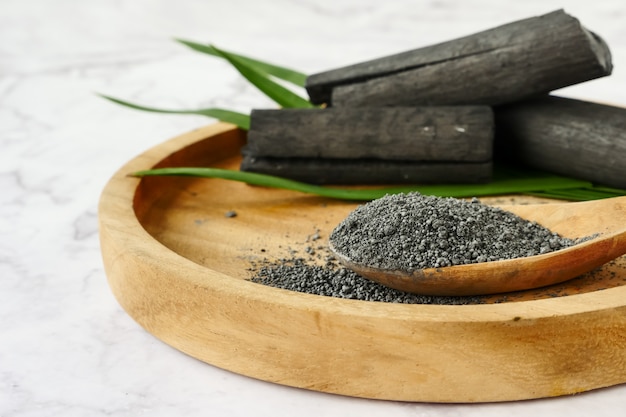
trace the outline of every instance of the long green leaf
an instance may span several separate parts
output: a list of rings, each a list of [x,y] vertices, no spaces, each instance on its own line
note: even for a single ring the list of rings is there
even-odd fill
[[[211,108],[192,110],[173,110],[154,108],[135,104],[102,94],[99,94],[101,97],[120,105],[139,110],[159,113],[180,114],[190,114],[201,115],[214,118],[224,122],[233,124],[244,130],[249,130],[250,122],[250,116],[245,114],[225,109],[217,108]]]
[[[626,192],[615,192],[602,190],[595,187],[591,187],[587,188],[559,189],[548,190],[528,193],[535,196],[577,201],[586,201],[603,199],[616,197],[626,195]]]
[[[231,170],[199,167],[172,167],[139,171],[130,175],[139,177],[148,176],[190,176],[210,178],[218,178],[242,182],[254,185],[290,190],[337,199],[367,201],[382,197],[387,194],[392,194],[404,192],[418,191],[423,194],[447,197],[468,197],[507,194],[556,189],[580,188],[592,186],[589,182],[556,176],[546,176],[540,179],[510,179],[498,180],[488,184],[464,185],[431,185],[377,188],[373,189],[345,189],[313,185],[269,175]]]
[[[225,51],[219,49],[213,46],[213,49],[232,64],[240,73],[244,77],[270,98],[282,107],[287,108],[312,108],[314,105],[297,94],[272,80],[264,73],[257,70],[245,62],[233,55]]]
[[[227,53],[260,72],[267,74],[291,83],[299,87],[304,87],[306,81],[307,75],[298,71],[285,67],[280,66],[231,52],[227,52]],[[176,39],[174,40],[196,51],[218,57],[225,58],[220,53],[216,51],[214,47],[210,45],[202,44],[182,39]]]
[[[592,189],[596,191],[603,192],[612,193],[617,195],[620,196],[626,195],[626,189],[620,189],[612,187],[602,186],[598,185],[594,185]]]

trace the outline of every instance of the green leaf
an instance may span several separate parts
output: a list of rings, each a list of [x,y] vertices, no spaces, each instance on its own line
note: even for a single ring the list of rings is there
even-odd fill
[[[282,107],[287,108],[311,108],[315,106],[307,100],[281,85],[272,80],[264,73],[257,70],[236,56],[212,46],[214,50],[233,65],[240,73],[244,77],[270,98]]]
[[[432,185],[392,187],[369,189],[345,189],[313,185],[270,175],[224,169],[196,167],[172,167],[139,171],[130,175],[139,177],[168,175],[173,176],[190,176],[210,178],[218,178],[242,182],[253,185],[284,189],[337,199],[367,201],[382,197],[387,194],[417,191],[423,194],[445,197],[474,197],[490,195],[509,194],[556,189],[561,190],[572,188],[580,188],[592,186],[589,182],[556,176],[546,176],[539,179],[528,179],[520,178],[496,180],[488,184],[464,185]]]
[[[306,81],[307,75],[298,71],[241,55],[230,52],[227,52],[228,54],[258,71],[275,77],[291,83],[299,87],[304,87]],[[174,40],[190,48],[199,52],[222,58],[225,58],[212,46],[198,43],[191,41],[180,39],[176,39]]]
[[[585,201],[616,197],[626,195],[626,190],[614,188],[588,183],[587,185],[579,187],[560,189],[556,188],[546,189],[539,189],[532,191],[524,192],[527,194],[539,197],[553,198],[565,200],[580,201]],[[494,168],[494,179],[519,178],[517,179],[525,178],[530,181],[545,178],[550,175],[544,171],[540,171],[524,166],[496,165]]]
[[[529,193],[527,193],[535,196],[577,201],[585,201],[596,200],[621,196],[626,195],[626,190],[608,189],[605,187],[598,187],[594,186],[592,187],[565,189],[558,189],[541,191]]]
[[[180,114],[190,114],[201,115],[217,119],[221,121],[233,124],[244,130],[249,130],[250,122],[250,116],[242,113],[219,108],[212,108],[192,110],[174,110],[154,108],[135,104],[102,94],[99,94],[101,97],[120,105],[139,110],[159,113]]]
[[[625,189],[621,189],[610,187],[597,185],[593,185],[593,190],[601,192],[604,192],[613,194],[617,196],[621,196],[626,195],[626,191]]]

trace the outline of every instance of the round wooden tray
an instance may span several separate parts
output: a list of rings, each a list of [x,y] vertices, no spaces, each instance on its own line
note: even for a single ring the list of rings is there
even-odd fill
[[[319,232],[315,245],[325,245],[328,234],[357,204],[325,199],[288,191],[268,189],[223,180],[182,177],[147,177],[140,180],[126,175],[141,169],[170,166],[210,166],[237,169],[246,134],[230,126],[219,123],[184,134],[150,150],[126,164],[112,178],[103,191],[99,207],[100,235],[104,264],[112,292],[128,314],[153,335],[177,349],[210,364],[248,376],[285,385],[350,396],[407,401],[450,402],[489,402],[565,395],[626,382],[626,261],[623,257],[586,276],[546,289],[496,296],[479,305],[407,305],[349,300],[287,291],[249,282],[251,262],[288,256],[312,244],[309,238]],[[501,203],[504,199],[491,199],[486,202]],[[236,217],[224,215],[234,209]]]

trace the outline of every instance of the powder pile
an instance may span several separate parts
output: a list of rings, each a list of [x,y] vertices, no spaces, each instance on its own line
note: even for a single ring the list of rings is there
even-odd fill
[[[562,237],[539,225],[500,209],[482,204],[476,198],[469,201],[452,198],[425,196],[418,193],[388,195],[358,207],[331,232],[330,240],[336,250],[355,262],[379,268],[407,271],[500,260],[531,256],[565,248],[574,245],[575,241]]]
[[[311,294],[357,300],[411,304],[426,304],[449,305],[479,304],[483,302],[482,297],[472,296],[453,297],[420,295],[408,293],[389,288],[360,276],[353,272],[338,265],[332,257],[328,256],[325,265],[316,265],[312,257],[283,259],[275,261],[262,261],[251,269],[254,274],[250,281],[278,288]]]

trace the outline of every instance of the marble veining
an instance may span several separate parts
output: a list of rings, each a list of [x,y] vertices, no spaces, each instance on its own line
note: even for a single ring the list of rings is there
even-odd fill
[[[460,405],[399,403],[349,398],[281,386],[251,379],[209,366],[172,349],[143,330],[120,308],[109,289],[101,263],[97,224],[97,205],[100,192],[114,171],[137,154],[171,137],[211,122],[202,116],[153,115],[118,107],[97,97],[96,91],[149,105],[173,108],[226,107],[241,111],[275,106],[221,61],[196,53],[172,41],[176,37],[211,43],[311,73],[441,41],[507,22],[563,7],[605,38],[612,50],[615,67],[613,76],[561,90],[564,95],[626,105],[626,6],[623,0],[584,1],[406,0],[275,0],[268,2],[249,0],[93,0],[85,3],[78,0],[0,0],[0,291],[0,417],[43,416],[291,416],[527,416],[621,416],[626,408],[626,384],[569,397],[511,403]]]

